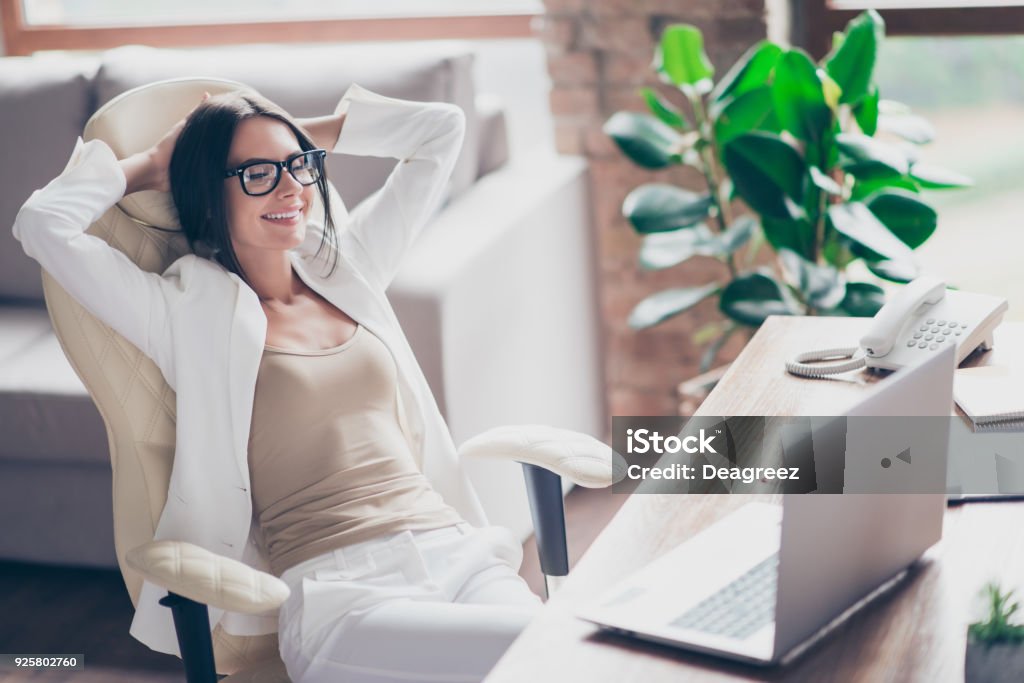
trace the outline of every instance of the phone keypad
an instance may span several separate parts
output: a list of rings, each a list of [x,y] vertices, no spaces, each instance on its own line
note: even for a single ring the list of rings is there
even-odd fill
[[[955,321],[937,320],[932,317],[923,322],[906,342],[906,347],[930,350],[938,350],[948,337],[954,342],[960,341],[953,337],[960,337],[966,328],[966,324]]]

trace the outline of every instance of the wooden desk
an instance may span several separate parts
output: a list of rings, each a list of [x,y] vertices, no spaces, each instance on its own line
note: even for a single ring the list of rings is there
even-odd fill
[[[637,495],[630,498],[576,566],[566,582],[488,676],[486,683],[524,683],[732,681],[916,681],[931,683],[963,680],[966,627],[973,618],[976,595],[986,581],[993,579],[1024,590],[1024,503],[973,504],[947,510],[943,538],[896,588],[869,605],[789,666],[763,669],[603,633],[573,615],[577,608],[600,592],[755,497],[733,495]],[[829,381],[801,379],[784,374],[783,361],[800,350],[852,344],[869,320],[829,318],[769,318],[698,412],[710,415],[816,415],[841,414],[868,382],[860,372]],[[1005,323],[997,333],[995,351],[970,359],[970,364],[1011,361],[1009,356],[1024,355],[1024,324]]]

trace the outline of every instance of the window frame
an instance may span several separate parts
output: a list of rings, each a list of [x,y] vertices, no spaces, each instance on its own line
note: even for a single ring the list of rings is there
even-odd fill
[[[41,50],[103,50],[126,44],[142,44],[158,47],[195,47],[250,43],[289,43],[391,41],[442,39],[480,39],[533,37],[532,22],[539,12],[409,17],[341,18],[313,20],[151,25],[102,25],[98,26],[26,25],[21,0],[0,0],[0,19],[3,29],[4,53],[10,56],[25,56]]]
[[[967,7],[929,6],[926,1],[908,0],[908,7],[876,9],[886,23],[886,34],[890,36],[1024,35],[1024,2],[1020,5],[971,6]],[[843,30],[848,22],[865,9],[834,8],[829,0],[796,0],[794,10],[793,43],[802,47],[819,60],[831,49],[831,37],[834,32]]]

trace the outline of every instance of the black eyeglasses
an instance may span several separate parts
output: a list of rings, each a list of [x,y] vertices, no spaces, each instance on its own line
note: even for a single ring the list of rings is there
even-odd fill
[[[232,170],[225,171],[225,178],[238,176],[243,190],[249,196],[261,196],[272,192],[280,182],[282,169],[286,169],[297,182],[305,186],[312,185],[319,180],[323,172],[323,161],[327,152],[322,149],[313,149],[298,153],[281,162],[257,161],[242,165]]]

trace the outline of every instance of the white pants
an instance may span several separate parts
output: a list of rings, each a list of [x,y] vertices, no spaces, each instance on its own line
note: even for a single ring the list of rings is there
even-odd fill
[[[384,683],[419,681],[435,683],[465,683],[482,680],[542,604],[517,573],[522,560],[522,548],[511,532],[501,527],[478,528],[464,523],[428,531],[405,531],[334,550],[290,568],[281,577],[292,591],[279,613],[280,652],[292,683]]]

